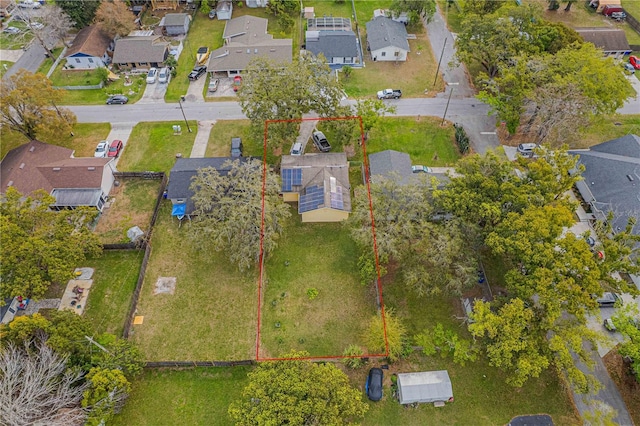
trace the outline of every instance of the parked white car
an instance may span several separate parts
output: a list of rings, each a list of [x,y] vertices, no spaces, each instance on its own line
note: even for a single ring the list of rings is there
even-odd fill
[[[147,84],[151,84],[155,83],[158,77],[158,72],[157,68],[153,67],[149,69],[146,80]]]
[[[94,157],[102,158],[106,158],[107,156],[109,146],[108,141],[104,140],[103,139],[97,146],[94,153]]]
[[[167,67],[160,69],[160,70],[158,74],[158,83],[162,84],[167,83],[169,82],[170,76],[170,72],[168,67]]]

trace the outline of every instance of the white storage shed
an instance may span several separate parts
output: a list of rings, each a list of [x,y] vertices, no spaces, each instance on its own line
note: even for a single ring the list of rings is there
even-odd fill
[[[397,375],[398,396],[400,404],[449,402],[453,400],[453,395],[452,386],[447,370],[422,372],[408,373],[401,373]]]

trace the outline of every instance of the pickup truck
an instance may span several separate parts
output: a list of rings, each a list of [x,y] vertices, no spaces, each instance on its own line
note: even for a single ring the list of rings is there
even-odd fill
[[[328,152],[332,149],[328,141],[323,133],[319,131],[315,131],[312,135],[312,139],[315,146],[320,152]]]
[[[400,89],[385,89],[377,92],[377,95],[378,99],[397,99],[401,97],[402,93]]]

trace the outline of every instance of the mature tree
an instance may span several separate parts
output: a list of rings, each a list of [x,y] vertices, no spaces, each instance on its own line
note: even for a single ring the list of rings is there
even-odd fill
[[[436,4],[435,0],[394,0],[389,8],[393,15],[393,16],[397,16],[402,13],[407,13],[409,19],[409,23],[413,25],[419,23],[421,19],[425,19],[428,23],[436,11]]]
[[[99,7],[96,12],[95,17],[95,23],[99,25],[112,39],[117,36],[124,37],[137,28],[137,24],[134,22],[135,18],[125,2],[121,0],[106,0],[101,2]]]
[[[131,385],[121,370],[117,369],[106,369],[95,367],[89,371],[86,377],[89,383],[88,387],[84,392],[82,402],[82,406],[91,410],[87,423],[92,426],[103,425],[114,417],[113,416],[121,411],[131,390]]]
[[[477,358],[478,348],[471,341],[461,338],[453,329],[445,329],[441,323],[437,323],[431,330],[426,329],[421,333],[415,336],[414,339],[417,345],[422,347],[422,351],[426,356],[431,356],[439,352],[443,358],[449,355],[453,356],[453,361],[463,366],[469,361],[475,361]]]
[[[628,304],[617,310],[612,319],[617,331],[621,333],[624,339],[619,348],[619,353],[623,356],[631,358],[631,367],[637,381],[640,382],[640,314],[636,305]]]
[[[97,237],[87,226],[96,215],[96,211],[88,208],[81,208],[56,212],[49,209],[49,205],[55,202],[54,198],[43,191],[38,191],[26,197],[10,186],[0,201],[0,237],[2,258],[1,269],[0,294],[2,298],[20,296],[37,299],[43,296],[49,286],[53,283],[63,283],[72,278],[74,269],[84,261],[88,255],[99,255],[101,247]]]
[[[508,2],[504,0],[466,0],[463,5],[463,11],[465,15],[475,14],[481,16],[493,13]]]
[[[76,121],[76,116],[69,109],[58,106],[64,95],[64,91],[54,89],[50,80],[41,74],[33,74],[25,70],[22,70],[12,76],[0,86],[0,124],[23,135],[30,140],[36,139],[38,134],[44,131],[69,134]]]
[[[376,126],[385,114],[391,114],[395,113],[397,109],[394,105],[390,105],[378,99],[362,99],[357,101],[355,107],[356,111],[356,115],[362,118],[363,127],[365,140],[367,140],[370,130]]]
[[[45,8],[42,8],[40,13],[36,16],[27,13],[21,14],[21,19],[30,26],[30,30],[34,36],[36,41],[45,49],[47,56],[55,60],[51,47],[51,39],[58,40],[68,47],[67,38],[68,33],[73,27],[74,23],[66,13],[58,5],[50,5]],[[38,23],[43,23],[43,26],[38,25]]]
[[[81,29],[91,24],[95,16],[97,10],[100,5],[100,0],[90,1],[64,0],[55,0],[55,3],[63,9],[75,24],[75,28]]]
[[[533,28],[534,30],[534,36],[531,41],[539,46],[542,51],[552,54],[554,54],[560,50],[575,43],[581,44],[583,38],[574,30],[563,23],[559,22],[551,22],[543,20],[539,20]]]
[[[232,263],[236,264],[240,270],[247,270],[258,261],[261,246],[266,257],[275,247],[277,240],[283,229],[283,221],[290,216],[289,208],[278,196],[280,188],[277,176],[268,168],[264,174],[265,181],[263,187],[263,163],[257,160],[251,160],[244,162],[237,161],[224,164],[230,169],[227,175],[221,175],[213,168],[200,169],[191,186],[195,194],[192,198],[195,204],[196,218],[191,222],[190,233],[196,243],[206,248],[212,247],[218,251],[224,250]],[[261,240],[262,223],[264,227]]]
[[[363,417],[368,408],[367,404],[362,401],[362,392],[350,386],[348,377],[331,363],[320,364],[305,360],[295,359],[308,356],[305,352],[294,352],[286,356],[293,359],[286,361],[266,362],[259,364],[257,368],[248,374],[249,383],[243,391],[241,400],[233,402],[229,408],[229,414],[237,425],[274,425],[278,424],[299,425],[339,425],[352,424]]]
[[[66,357],[58,354],[41,341],[35,341],[31,348],[22,348],[11,343],[0,351],[0,424],[18,426],[41,424],[60,426],[82,424],[87,417],[85,410],[79,406],[86,386],[82,381],[83,371],[68,369]]]
[[[368,349],[374,353],[384,353],[388,350],[388,360],[392,362],[396,361],[405,355],[405,351],[410,350],[406,328],[399,318],[395,314],[393,309],[385,307],[384,314],[384,324],[380,313],[372,316],[363,338]]]
[[[300,12],[300,3],[296,0],[270,0],[267,5],[267,10],[276,16],[287,14],[295,14]]]
[[[275,120],[300,119],[303,114],[314,111],[323,116],[335,116],[342,94],[339,82],[335,78],[328,66],[323,60],[310,55],[305,55],[288,64],[276,63],[264,57],[259,57],[251,61],[244,75],[243,85],[239,92],[239,100],[244,113],[251,120],[254,131],[261,136],[264,131],[265,120]],[[297,133],[298,122],[280,124],[272,124],[269,128],[269,139],[267,143],[275,148],[294,138]]]

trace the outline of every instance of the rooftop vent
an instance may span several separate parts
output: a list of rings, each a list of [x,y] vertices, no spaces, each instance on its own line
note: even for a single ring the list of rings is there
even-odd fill
[[[25,165],[25,163],[21,163],[19,167],[19,169],[24,169]]]
[[[51,170],[55,171],[59,171],[62,169],[59,167],[55,167]]]
[[[35,146],[31,146],[29,150],[29,152],[33,152],[35,150]]]
[[[87,168],[87,170],[92,171],[94,171],[96,168],[92,166],[91,166]]]

